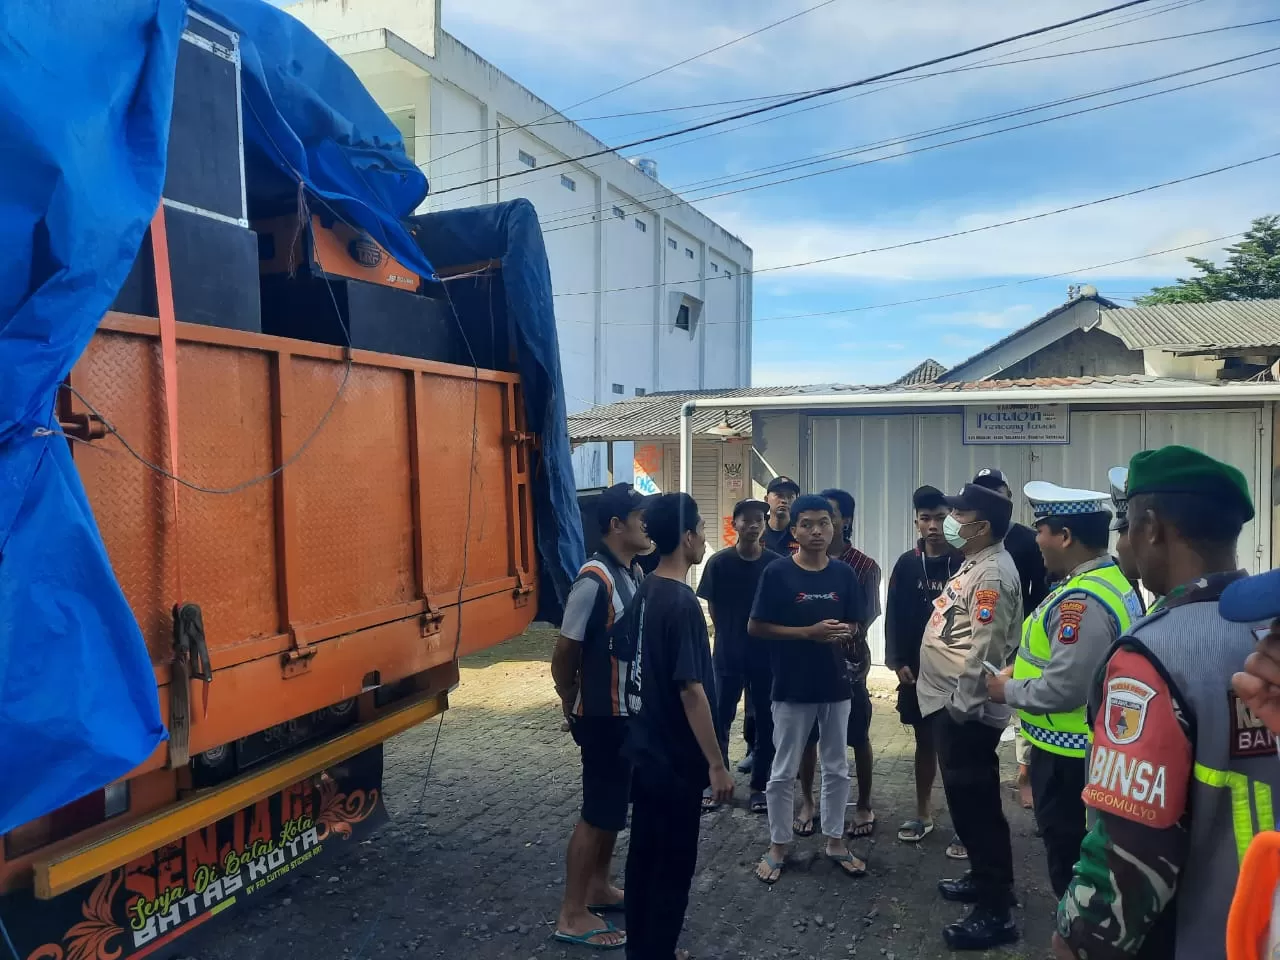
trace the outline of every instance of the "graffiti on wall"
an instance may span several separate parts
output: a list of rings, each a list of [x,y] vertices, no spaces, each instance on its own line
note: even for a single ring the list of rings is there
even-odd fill
[[[654,444],[646,444],[635,447],[633,456],[634,486],[641,494],[649,495],[661,492],[659,486],[663,463],[662,448]]]

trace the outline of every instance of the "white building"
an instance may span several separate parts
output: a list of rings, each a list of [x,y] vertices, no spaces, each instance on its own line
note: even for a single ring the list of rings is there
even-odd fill
[[[657,180],[615,153],[542,171],[549,164],[607,149],[602,143],[440,28],[439,0],[304,0],[286,8],[338,51],[401,130],[412,155],[432,184],[423,211],[487,204],[522,197],[533,202],[543,226],[553,282],[568,412],[656,391],[723,388],[749,385],[751,362],[751,248],[661,186]],[[601,485],[606,474],[602,444],[587,444],[574,455],[579,487]],[[630,451],[619,450],[618,463],[630,465]],[[515,173],[525,174],[493,182],[494,177]]]

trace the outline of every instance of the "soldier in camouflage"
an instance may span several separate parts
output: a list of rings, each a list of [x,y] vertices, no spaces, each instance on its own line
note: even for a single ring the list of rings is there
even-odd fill
[[[1238,470],[1183,446],[1139,453],[1131,460],[1127,491],[1130,545],[1144,585],[1163,596],[1159,604],[1117,641],[1094,680],[1088,706],[1093,738],[1084,797],[1092,821],[1070,884],[1059,905],[1053,948],[1058,959],[1222,960],[1226,954],[1226,919],[1242,855],[1256,831],[1274,829],[1273,791],[1280,789],[1273,737],[1231,689],[1232,678],[1255,647],[1251,627],[1225,621],[1216,603],[1225,588],[1245,575],[1237,569],[1236,542],[1242,527],[1255,516],[1246,480]]]

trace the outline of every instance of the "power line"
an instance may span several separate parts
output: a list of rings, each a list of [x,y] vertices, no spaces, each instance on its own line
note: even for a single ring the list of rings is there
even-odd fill
[[[1078,23],[1094,19],[1120,10],[1145,4],[1152,0],[1126,0],[1126,2],[1095,12],[975,46],[962,51],[937,57],[854,81],[825,88],[788,99],[776,104],[758,107],[726,117],[688,126],[681,129],[571,158],[559,160],[540,168],[545,170],[644,145],[775,110],[798,103],[957,59]],[[447,188],[437,192],[435,196],[523,175],[529,171],[515,171]]]
[[[670,203],[648,206],[645,211],[653,213],[689,203],[700,202],[791,183],[984,139],[1006,133],[1133,103],[1280,66],[1280,60],[1269,63],[1144,94],[923,146],[908,150],[744,187],[704,195],[688,200],[677,195]],[[1037,111],[1231,63],[1280,50],[1279,45],[1250,54],[1112,88],[1024,108],[1001,115],[994,115],[886,141],[882,141],[808,161],[795,162],[784,169],[770,172],[786,172],[848,156],[896,146],[937,135]],[[596,224],[593,211],[589,219],[581,220],[582,214],[547,219],[547,225],[571,219],[579,222],[544,228],[544,234]],[[718,186],[758,179],[769,173],[754,173],[726,180]]]
[[[741,271],[736,276],[757,275],[823,264],[876,253],[887,252],[980,233],[996,229],[1039,220],[1065,213],[1088,208],[1231,171],[1279,157],[1279,151],[1231,164],[1115,194],[1020,217],[938,235],[793,263]],[[678,284],[652,283],[598,290],[555,294],[556,297],[585,296],[659,287]],[[702,282],[711,283],[722,277],[703,278]]]
[[[1204,2],[1204,0],[1173,0],[1172,3],[1084,30],[992,56],[965,66],[911,77],[893,82],[876,81],[867,85],[871,88],[847,96],[812,104],[797,110],[779,115],[769,115],[755,121],[726,129],[714,129],[697,137],[656,147],[648,153],[656,153],[677,147],[684,147],[703,140],[748,129],[754,126],[783,119],[890,90],[926,79],[976,69],[984,69],[1005,65],[1005,58],[1058,44],[1087,35],[1120,27]],[[607,151],[604,159],[594,164],[580,164],[588,172],[602,168],[620,158]],[[786,100],[825,89],[820,88],[753,99]],[[483,165],[451,172],[450,176],[482,172],[487,166]],[[695,118],[694,123],[707,119],[731,119],[732,115],[714,113]],[[678,129],[668,123],[655,127],[643,128],[635,133]],[[536,183],[551,183],[556,177],[536,177],[525,181],[526,187]],[[648,198],[666,197],[670,191],[662,187]],[[517,172],[522,175],[530,176],[544,167]],[[1094,48],[1086,48],[1078,51],[1070,51],[1067,55],[1092,52]],[[512,127],[507,132],[513,132],[520,128]],[[787,106],[779,101],[776,106]],[[544,158],[556,154],[544,154]],[[748,101],[725,101],[731,103]]]
[[[682,66],[789,22],[836,1],[834,0],[821,0],[821,2],[747,33],[640,77],[616,86],[600,93],[579,101],[559,111],[552,109],[540,117],[538,122],[545,120],[557,112],[565,114],[574,109]],[[444,159],[471,148],[478,144],[471,144],[435,159]],[[500,132],[495,132],[494,137],[483,140],[479,145],[485,145],[500,136]],[[509,133],[517,130],[526,129],[529,124],[523,124],[505,132]]]
[[[1072,276],[1078,276],[1092,271],[1153,258],[1238,238],[1244,236],[1243,231],[1205,240],[1158,250],[1135,256],[1029,278],[902,300],[824,311],[757,318],[751,321],[751,326],[760,323],[829,317],[950,299]],[[652,321],[618,323],[606,321],[604,329],[629,326],[652,327]],[[699,326],[738,324],[738,320],[701,321]],[[583,324],[594,324],[595,320],[561,320]],[[1136,299],[1109,293],[1111,299]]]
[[[696,203],[699,198],[691,199],[685,196],[686,192],[741,182],[774,173],[810,166],[858,153],[877,146],[886,146],[917,139],[919,135],[907,135],[907,139],[895,138],[854,148],[842,148],[814,157],[778,162],[733,174],[728,174],[661,188],[649,194],[630,198],[638,212],[645,212],[644,204],[674,196],[681,203]],[[1191,38],[1227,30],[1280,22],[1280,17],[1255,22],[1149,39],[990,64],[964,66],[937,73],[922,75],[921,79],[947,74],[1110,50],[1177,39]],[[931,130],[933,134],[947,132],[983,122],[988,122],[1058,105],[1180,75],[1173,73],[1134,83],[1104,89],[1076,97],[1046,102],[1038,106],[995,114],[976,120],[945,125]],[[585,217],[594,224],[598,210],[596,203],[592,203],[561,209],[557,215],[542,221],[542,226]],[[528,181],[526,185],[549,182],[556,178],[548,177]],[[1205,69],[1232,61],[1226,59],[1194,69]],[[586,166],[591,171],[605,164]],[[817,106],[829,106],[838,101],[832,101]],[[675,204],[668,204],[658,209],[664,209]]]

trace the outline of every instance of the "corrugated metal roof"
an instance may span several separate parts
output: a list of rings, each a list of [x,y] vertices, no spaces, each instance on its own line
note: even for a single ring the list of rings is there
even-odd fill
[[[859,390],[864,388],[838,384],[804,386],[748,387],[719,390],[661,392],[627,399],[569,415],[567,419],[571,439],[575,442],[588,442],[600,440],[623,440],[657,437],[675,437],[678,433],[680,413],[684,403],[694,398],[746,397],[801,394],[806,393],[832,393],[842,390]],[[694,434],[704,433],[727,417],[730,426],[750,437],[751,415],[742,411],[708,411],[696,411],[694,419]]]
[[[1104,324],[1111,326],[1129,349],[1162,348],[1183,352],[1280,346],[1280,300],[1253,300],[1200,303],[1168,304],[1106,310],[1103,315]]]
[[[893,383],[903,386],[930,383],[936,380],[948,369],[932,358],[928,358],[899,378]]]
[[[1195,388],[1206,386],[1205,382],[1141,375],[1115,375],[956,382],[936,382],[912,385],[892,384],[875,386],[821,385],[794,387],[757,387],[722,390],[662,393],[628,399],[568,416],[569,435],[574,442],[677,437],[682,406],[689,399],[798,395],[802,394],[827,395],[844,392],[854,395],[910,391],[944,394],[1008,389],[1027,390],[1029,402],[1034,402],[1034,390],[1049,388],[1082,388],[1092,386],[1110,386],[1140,390],[1146,387]],[[751,416],[745,411],[700,409],[695,411],[693,421],[694,435],[703,434],[725,420],[744,437],[751,436]],[[1226,381],[1215,384],[1228,391],[1233,382]]]

